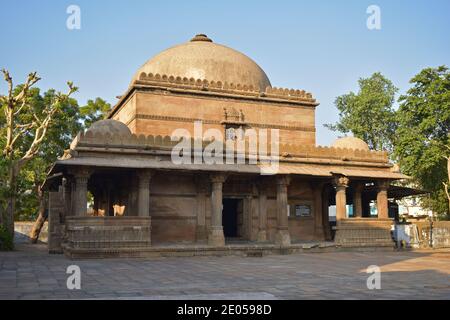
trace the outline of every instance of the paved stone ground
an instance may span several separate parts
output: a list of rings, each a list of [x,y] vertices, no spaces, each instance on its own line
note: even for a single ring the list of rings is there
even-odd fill
[[[450,299],[450,251],[429,252],[340,252],[266,256],[261,258],[223,257],[176,257],[172,258],[87,260],[71,261],[60,255],[48,255],[45,246],[19,245],[16,252],[0,252],[0,299],[188,299],[403,299]],[[82,273],[81,290],[68,290],[66,286],[66,267],[73,264],[79,265]],[[366,268],[372,264],[382,267],[381,290],[368,290],[366,286]]]

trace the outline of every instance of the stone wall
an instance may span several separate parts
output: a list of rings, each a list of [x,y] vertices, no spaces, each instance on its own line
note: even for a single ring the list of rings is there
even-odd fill
[[[15,243],[26,243],[30,242],[30,240],[29,235],[31,231],[34,224],[34,221],[26,221],[22,222],[15,222],[15,240],[14,238]],[[48,242],[48,224],[49,223],[45,222],[40,234],[39,238],[39,242],[46,243]]]
[[[431,236],[433,240],[433,248],[446,248],[450,247],[450,221],[436,221],[438,222],[433,222],[433,226],[432,230],[429,222],[415,222],[418,228],[418,233],[420,246],[425,248],[430,247],[431,242],[430,241]]]

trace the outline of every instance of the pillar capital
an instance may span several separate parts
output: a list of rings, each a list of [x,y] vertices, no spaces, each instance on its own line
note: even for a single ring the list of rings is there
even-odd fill
[[[257,188],[258,194],[266,194],[269,187],[270,183],[269,179],[268,179],[264,177],[259,177],[255,184]]]
[[[349,186],[350,180],[349,178],[343,175],[339,174],[333,174],[333,185],[337,188],[346,188]]]
[[[154,174],[154,170],[148,169],[142,169],[138,171],[138,175],[140,179],[145,179],[150,180],[151,178]]]
[[[211,183],[224,183],[227,177],[228,176],[224,173],[214,173],[209,175]]]
[[[289,175],[279,175],[278,177],[277,175],[276,181],[277,185],[288,186],[290,184],[291,178]]]
[[[208,191],[208,185],[209,187],[208,180],[208,176],[200,174],[196,174],[195,176],[194,174],[194,181],[196,188],[197,193],[202,194],[206,194]]]
[[[379,191],[387,191],[388,187],[389,189],[390,181],[388,180],[378,180],[376,184],[378,192]]]
[[[364,183],[360,182],[358,182],[354,184],[354,188],[353,186],[355,192],[361,193],[364,189],[365,186]]]
[[[91,175],[92,171],[90,168],[84,167],[79,167],[81,168],[73,169],[70,172],[78,182],[86,182],[87,184],[87,181]]]

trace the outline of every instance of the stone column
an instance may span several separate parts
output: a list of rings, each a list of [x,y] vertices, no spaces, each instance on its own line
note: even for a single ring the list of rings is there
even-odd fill
[[[313,189],[314,201],[314,213],[315,235],[320,238],[323,239],[325,234],[324,229],[323,218],[322,213],[323,215],[323,203],[322,199],[323,187],[324,183],[313,183],[312,185]]]
[[[247,240],[251,241],[252,240],[253,222],[253,196],[251,195],[247,195],[245,196],[244,209],[245,229],[246,235]]]
[[[288,213],[287,209],[288,203],[288,199],[287,188],[290,182],[290,176],[278,176],[277,179],[277,232],[275,238],[275,243],[283,246],[290,245],[290,236],[288,228]]]
[[[207,239],[206,224],[206,198],[208,187],[207,182],[208,184],[207,177],[200,175],[195,175],[194,180],[196,187],[196,206],[197,216],[196,237],[196,241],[202,241]]]
[[[328,185],[323,188],[322,201],[323,201],[322,208],[322,216],[323,222],[324,236],[326,240],[332,240],[330,224],[329,223],[329,202],[330,192],[330,188]]]
[[[362,218],[362,192],[364,188],[364,184],[362,183],[357,183],[354,188],[353,200],[353,204],[354,216],[357,218]]]
[[[143,217],[149,217],[150,193],[150,180],[152,175],[152,171],[145,169],[137,173],[139,178],[138,191],[138,216]]]
[[[336,221],[338,221],[346,218],[346,190],[348,186],[349,182],[348,178],[342,175],[336,175],[334,178],[334,185],[336,189]]]
[[[258,219],[258,229],[257,240],[258,242],[262,242],[267,241],[267,185],[263,182],[259,182],[258,185],[258,208],[259,212]]]
[[[74,216],[87,216],[87,187],[90,174],[89,170],[83,168],[75,172],[74,173],[75,180],[74,209]]]
[[[222,217],[222,207],[223,209],[222,200],[222,192],[223,184],[227,177],[223,174],[211,174],[210,178],[212,186],[211,195],[211,224],[208,237],[208,244],[214,246],[224,246],[225,242],[223,230]]]
[[[387,219],[389,218],[388,213],[388,202],[387,191],[389,186],[389,182],[388,180],[385,180],[377,182],[377,205],[378,219]]]

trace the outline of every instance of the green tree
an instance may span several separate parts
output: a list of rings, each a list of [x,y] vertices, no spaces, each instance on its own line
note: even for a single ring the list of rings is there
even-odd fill
[[[80,108],[80,117],[83,124],[86,129],[93,123],[100,120],[105,119],[106,116],[111,109],[111,105],[101,98],[98,97],[94,100],[88,100],[87,104]]]
[[[431,196],[423,200],[422,205],[431,209],[442,217],[449,214],[449,200],[446,195],[447,188],[442,185],[448,183],[448,173],[447,168],[449,152],[450,114],[450,73],[448,68],[444,66],[434,68],[426,68],[410,80],[412,87],[403,95],[399,99],[400,106],[397,114],[398,126],[396,132],[395,155],[404,173],[412,176],[421,187],[431,192]]]
[[[3,198],[0,198],[0,222],[11,236],[14,234],[14,219],[16,207],[18,180],[23,168],[39,154],[41,146],[55,117],[61,110],[61,105],[78,89],[69,81],[67,94],[59,93],[54,94],[53,99],[46,104],[42,105],[36,105],[33,101],[33,87],[40,79],[35,72],[29,74],[24,84],[14,87],[13,80],[8,71],[2,70],[3,75],[7,85],[7,93],[4,95],[0,95],[0,108],[3,112],[2,121],[0,128],[3,137],[0,141],[2,149],[3,158],[1,164],[5,166],[6,170],[1,170],[0,194]]]
[[[395,114],[393,107],[395,99],[395,95],[398,89],[386,78],[380,73],[375,73],[368,78],[360,78],[358,82],[359,86],[358,93],[351,92],[337,97],[335,101],[335,105],[339,112],[339,121],[334,124],[325,124],[325,126],[331,130],[346,134],[350,132],[355,136],[363,140],[368,143],[370,149],[391,151],[396,127]]]
[[[43,143],[41,150],[40,157],[36,158],[28,167],[26,172],[31,178],[29,182],[29,190],[33,190],[32,199],[27,200],[32,204],[30,212],[24,212],[24,217],[28,220],[35,219],[35,223],[30,234],[31,243],[37,243],[41,229],[47,217],[47,202],[48,194],[41,189],[46,177],[50,166],[56,161],[58,156],[62,155],[64,151],[69,145],[73,138],[78,132],[87,128],[94,122],[104,118],[106,112],[110,111],[110,105],[100,98],[94,100],[88,100],[87,105],[80,107],[75,99],[68,100],[62,107],[62,112],[55,118],[54,123],[47,137]],[[55,91],[50,90],[41,98],[44,100],[50,100]],[[30,193],[24,192],[25,196]],[[22,210],[27,207],[21,206]],[[25,176],[23,181],[27,181]]]

